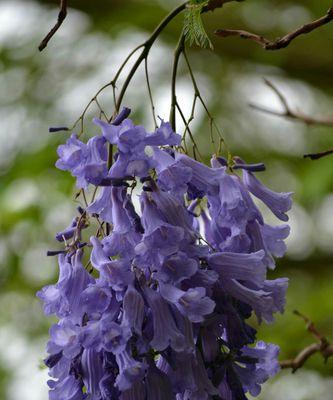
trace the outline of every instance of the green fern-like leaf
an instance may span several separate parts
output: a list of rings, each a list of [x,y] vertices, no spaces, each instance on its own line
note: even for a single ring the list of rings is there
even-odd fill
[[[189,4],[186,11],[185,15],[184,26],[184,32],[186,40],[188,41],[190,45],[196,44],[201,47],[208,47],[213,48],[212,44],[205,30],[202,20],[202,16],[201,16],[203,8],[208,5],[208,1],[192,0]]]

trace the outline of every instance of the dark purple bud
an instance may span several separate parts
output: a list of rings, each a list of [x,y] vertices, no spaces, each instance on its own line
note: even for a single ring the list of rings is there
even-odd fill
[[[135,180],[135,176],[127,175],[129,176],[125,176],[124,175],[123,180],[128,181],[134,181]]]
[[[147,186],[143,186],[142,190],[143,188],[143,191],[148,192],[153,192],[152,188],[151,188]]]
[[[151,181],[153,179],[149,176],[141,178],[140,177],[140,182],[143,183]]]
[[[110,178],[105,178],[103,179],[99,182],[98,186],[106,187],[107,186],[111,186],[112,184],[112,179]]]
[[[120,187],[123,186],[127,187],[131,186],[125,181],[121,180],[113,180],[112,182],[112,186],[116,187]]]
[[[86,212],[81,206],[78,206],[77,208],[78,212],[82,215]]]
[[[175,151],[171,148],[166,148],[163,150],[171,156],[171,157],[175,158]]]
[[[48,357],[44,360],[45,365],[49,368],[51,368],[55,366],[59,361],[61,358],[63,354],[62,351],[56,354],[53,354]]]
[[[251,164],[240,164],[236,163],[233,167],[233,169],[238,170],[236,169],[241,169],[253,172],[258,172],[265,171],[266,169],[265,165],[263,163]]]
[[[63,250],[56,250],[54,251],[50,250],[48,251],[47,252],[47,256],[55,256],[60,254],[64,254],[67,252]]]
[[[123,186],[127,187],[131,186],[123,179],[111,178],[104,178],[99,182],[98,186],[106,187],[107,186],[112,186],[119,187]]]
[[[117,115],[115,119],[112,123],[112,125],[118,126],[119,125],[128,117],[131,112],[131,109],[127,108],[128,107],[123,107],[119,114]]]
[[[73,237],[77,229],[78,218],[77,217],[73,219],[70,225],[62,231],[58,232],[56,235],[56,240],[60,242],[66,241],[67,240]]]
[[[76,229],[76,227],[70,227],[72,228],[67,228],[67,229],[61,232],[57,233],[55,237],[57,241],[62,242],[71,238],[74,236]]]
[[[50,127],[49,130],[50,133],[52,133],[64,131],[69,131],[69,128],[67,127]]]
[[[228,162],[226,158],[222,157],[217,157],[218,162],[223,166],[228,166]]]
[[[133,221],[133,225],[136,232],[139,233],[144,234],[145,231],[141,223],[141,220],[140,219],[136,219]]]
[[[142,226],[140,217],[139,216],[136,212],[130,197],[129,195],[127,198],[127,200],[124,204],[124,207],[127,215],[130,219],[133,225],[136,232],[141,233],[143,234],[144,232],[143,226]]]
[[[252,172],[256,172],[265,171],[266,168],[264,164],[263,163],[251,164],[246,164],[241,158],[236,156],[237,157],[233,157],[234,162],[235,162],[234,166],[232,168],[238,170],[236,169],[241,169]]]

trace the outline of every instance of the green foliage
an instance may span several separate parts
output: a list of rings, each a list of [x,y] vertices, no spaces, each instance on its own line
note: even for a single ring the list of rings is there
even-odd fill
[[[186,39],[190,45],[196,44],[200,47],[204,48],[208,47],[213,48],[212,44],[205,30],[202,20],[202,13],[204,9],[210,2],[206,0],[191,0],[187,7],[185,14],[184,25],[184,32]]]

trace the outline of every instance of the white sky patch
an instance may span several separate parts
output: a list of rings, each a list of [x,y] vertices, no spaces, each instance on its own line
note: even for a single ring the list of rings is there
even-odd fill
[[[275,380],[264,385],[262,392],[257,399],[264,400],[311,400],[309,399],[331,400],[333,391],[333,378],[323,378],[318,372],[301,369],[295,374],[291,374],[289,371],[281,374]]]
[[[291,258],[299,260],[305,259],[311,254],[314,249],[313,227],[313,223],[311,218],[307,212],[298,204],[294,202],[292,209],[288,214],[290,218],[289,223],[291,229],[291,233],[289,237],[286,241],[287,247],[287,255]]]
[[[317,246],[322,250],[328,253],[333,254],[333,195],[329,195],[324,198],[322,202],[314,212],[315,235],[314,235]]]
[[[0,328],[0,359],[2,364],[6,365],[13,375],[8,387],[5,396],[6,400],[16,400],[20,399],[29,400],[44,400],[48,397],[46,384],[47,376],[47,370],[39,368],[38,362],[42,359],[41,355],[45,354],[45,344],[46,338],[42,338],[37,341],[29,341],[14,327],[9,325]]]
[[[5,193],[3,201],[3,205],[6,209],[10,211],[15,212],[21,211],[31,206],[39,204],[39,189],[36,181],[28,179],[18,179],[13,182],[8,188]]]

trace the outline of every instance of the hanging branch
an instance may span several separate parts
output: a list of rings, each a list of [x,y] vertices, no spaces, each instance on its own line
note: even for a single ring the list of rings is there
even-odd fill
[[[150,83],[148,67],[148,57],[146,57],[145,60],[145,73],[147,88],[151,106],[152,115],[154,123],[155,128],[157,128],[158,127],[155,110],[155,106],[153,98],[153,96]]]
[[[176,108],[177,104],[176,89],[176,82],[177,78],[178,66],[181,54],[184,52],[185,40],[185,34],[182,33],[179,40],[174,53],[174,58],[172,74],[171,85],[171,103],[170,116],[169,120],[171,125],[174,130],[176,130]]]
[[[74,130],[78,123],[81,123],[80,135],[83,131],[84,127],[84,119],[87,112],[91,105],[96,102],[96,100],[101,93],[107,88],[111,86],[113,89],[113,94],[115,110],[115,114],[117,114],[121,106],[122,101],[128,87],[139,66],[147,59],[151,48],[163,30],[172,20],[186,8],[188,2],[185,2],[171,11],[157,27],[152,34],[146,41],[139,45],[128,55],[112,80],[100,88],[91,99],[86,106],[81,114],[69,130]],[[123,70],[134,54],[141,49],[142,50],[130,71],[120,91],[118,99],[116,95],[116,84]]]
[[[116,111],[119,111],[122,101],[128,86],[132,79],[138,68],[148,55],[152,46],[160,34],[169,23],[181,12],[186,9],[188,2],[185,2],[173,10],[157,27],[149,39],[144,43],[142,51],[137,60],[130,71],[122,87],[116,103]]]
[[[275,116],[287,118],[304,123],[309,126],[314,125],[324,126],[329,127],[333,127],[333,117],[321,118],[316,118],[291,109],[286,98],[281,92],[273,83],[266,79],[264,79],[266,84],[278,97],[284,109],[282,112],[277,111],[270,109],[265,108],[265,107],[250,103],[249,106],[256,110]],[[323,157],[333,154],[333,148],[332,150],[323,151],[323,152],[306,154],[302,157],[306,158],[310,158],[312,160],[317,160]]]
[[[313,322],[311,322],[309,318],[299,312],[295,310],[294,314],[298,316],[304,320],[307,326],[307,329],[318,342],[319,343],[314,343],[308,346],[298,353],[298,355],[293,359],[281,361],[280,364],[281,368],[284,369],[291,368],[293,373],[303,366],[308,359],[313,355],[320,352],[324,359],[325,364],[329,357],[333,356],[333,345],[329,342],[327,338],[318,331]]]
[[[41,51],[45,48],[47,47],[48,43],[50,40],[58,30],[67,16],[67,0],[60,0],[60,9],[56,23],[46,36],[44,38],[41,42],[38,47],[39,51]]]
[[[321,125],[326,126],[333,127],[333,117],[323,118],[316,118],[291,109],[285,97],[281,92],[273,83],[266,79],[264,79],[267,86],[273,90],[273,91],[278,97],[280,101],[283,106],[284,110],[281,112],[266,108],[262,106],[255,104],[249,103],[250,107],[257,110],[262,112],[280,117],[283,117],[299,121],[304,123],[307,125]]]
[[[301,35],[309,33],[318,28],[328,23],[333,20],[333,7],[331,7],[324,16],[316,20],[306,24],[286,35],[273,41],[271,41],[260,35],[243,30],[223,29],[219,29],[215,31],[215,35],[222,37],[229,37],[234,36],[242,38],[251,40],[260,45],[266,50],[278,50],[286,47],[296,38]]]

